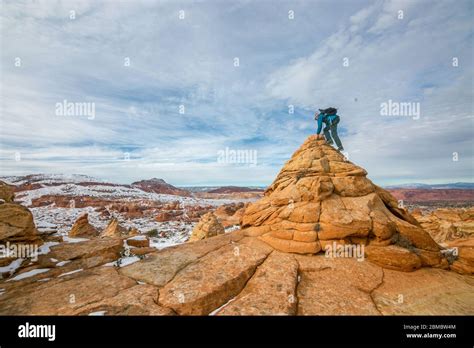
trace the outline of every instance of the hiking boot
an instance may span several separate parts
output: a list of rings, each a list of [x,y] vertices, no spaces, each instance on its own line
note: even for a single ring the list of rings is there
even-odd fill
[[[344,148],[341,146],[336,149],[339,151],[344,151]]]
[[[329,140],[328,142],[327,140],[327,145],[332,145],[335,143],[331,140]]]

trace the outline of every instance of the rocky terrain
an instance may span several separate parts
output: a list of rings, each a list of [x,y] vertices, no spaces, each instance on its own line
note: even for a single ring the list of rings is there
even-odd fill
[[[174,187],[161,179],[144,180],[127,185],[104,182],[82,175],[29,175],[18,177],[3,177],[2,179],[10,185],[15,194],[15,201],[31,210],[38,232],[63,236],[71,236],[69,230],[78,219],[86,214],[88,223],[95,229],[100,230],[105,228],[111,219],[117,219],[124,228],[134,228],[143,233],[150,233],[153,246],[163,247],[184,242],[188,239],[194,226],[202,215],[219,207],[231,209],[234,205],[252,201],[255,197],[249,196],[215,194],[203,192],[207,197],[198,197],[193,192]],[[218,217],[227,229],[239,224],[238,215],[234,216],[221,212]]]
[[[83,315],[394,315],[402,314],[417,315],[474,314],[473,243],[471,231],[472,211],[429,215],[416,212],[412,215],[387,191],[373,184],[366,176],[366,171],[348,161],[318,136],[310,136],[285,164],[273,183],[268,187],[261,199],[251,202],[208,202],[214,212],[202,216],[193,233],[193,241],[163,248],[153,247],[153,239],[144,230],[124,223],[123,218],[115,218],[115,212],[125,205],[116,203],[120,191],[132,189],[132,195],[163,195],[121,186],[116,192],[97,185],[70,185],[71,192],[80,187],[92,187],[84,197],[106,201],[105,205],[81,212],[64,233],[40,233],[33,219],[34,210],[43,206],[33,204],[38,187],[24,195],[17,193],[24,207],[16,202],[8,185],[0,185],[4,203],[0,204],[0,241],[38,246],[37,257],[2,258],[1,271],[5,280],[0,281],[0,315],[36,314]],[[179,203],[161,201],[140,214],[163,213],[158,205],[172,205],[172,215],[197,197],[180,197]],[[100,226],[90,217],[108,211],[107,222]],[[64,186],[53,194],[68,192]],[[240,228],[223,228],[233,226],[238,220]],[[137,212],[129,208],[127,214]]]
[[[448,203],[461,203],[474,204],[474,189],[406,189],[399,188],[395,189],[387,189],[397,200],[401,200],[408,203],[432,203],[430,204],[439,203],[445,204]]]
[[[450,209],[446,208],[438,209],[424,213],[419,209],[414,211],[413,214],[420,223],[423,228],[430,233],[434,240],[442,246],[448,248],[454,248],[459,257],[453,261],[450,267],[459,273],[466,274],[473,274],[474,264],[473,251],[474,253],[474,207],[462,208]]]

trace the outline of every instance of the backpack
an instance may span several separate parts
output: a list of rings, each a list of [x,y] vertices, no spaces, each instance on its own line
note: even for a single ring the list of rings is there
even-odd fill
[[[337,109],[333,107],[330,107],[326,109],[319,109],[319,111],[327,115],[335,115],[337,113]]]

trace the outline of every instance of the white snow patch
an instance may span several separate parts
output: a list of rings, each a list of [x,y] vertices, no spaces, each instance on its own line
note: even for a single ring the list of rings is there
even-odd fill
[[[65,260],[67,261],[62,261],[57,263],[56,265],[57,267],[61,267],[71,262],[71,260]]]
[[[91,316],[104,316],[106,312],[107,311],[95,311],[97,312],[92,312],[87,315]]]
[[[58,276],[58,278],[61,277],[72,274],[77,273],[83,271],[82,267],[81,269],[74,270],[69,272],[63,273]]]
[[[134,263],[140,260],[140,258],[136,256],[129,256],[131,257],[127,257],[120,259],[120,267],[123,267]],[[117,263],[116,264],[117,266]]]
[[[19,258],[14,260],[7,266],[0,267],[0,273],[4,273],[9,272],[9,274],[13,274],[21,265],[24,259],[23,258]]]
[[[59,242],[46,242],[38,248],[38,255],[47,254],[50,252],[50,248],[53,246],[60,244]]]
[[[16,281],[30,277],[46,272],[50,270],[50,268],[46,268],[44,269],[37,269],[31,270],[27,272],[22,273],[12,278],[7,280],[8,281]]]
[[[240,225],[236,224],[238,225],[233,225],[226,228],[225,229],[225,233],[227,233],[235,231],[240,229]]]
[[[110,262],[103,265],[103,266],[108,267],[112,267],[112,266],[116,267],[123,267],[134,263],[140,260],[141,259],[137,256],[131,256],[127,257],[124,257],[120,259],[116,261]],[[120,260],[120,266],[119,266],[118,261]]]
[[[216,309],[210,313],[209,312],[209,316],[213,316],[221,310],[221,309],[225,307],[236,299],[236,297],[235,297],[231,299],[226,303],[224,304],[220,307]]]
[[[147,237],[143,235],[137,235],[139,236],[135,236],[127,239],[128,240],[146,240]]]
[[[87,241],[90,239],[84,238],[74,238],[67,236],[63,236],[63,241],[67,243],[77,243],[85,241]]]

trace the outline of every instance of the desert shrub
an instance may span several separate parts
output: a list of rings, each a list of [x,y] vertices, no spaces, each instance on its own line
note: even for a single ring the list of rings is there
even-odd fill
[[[158,231],[157,229],[153,229],[151,230],[146,232],[145,234],[149,237],[158,237]]]

